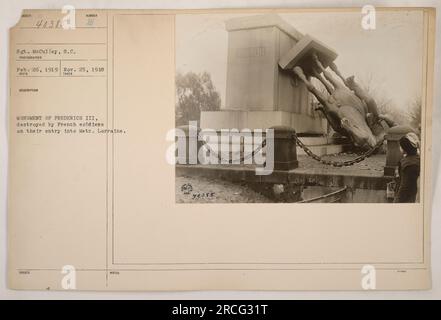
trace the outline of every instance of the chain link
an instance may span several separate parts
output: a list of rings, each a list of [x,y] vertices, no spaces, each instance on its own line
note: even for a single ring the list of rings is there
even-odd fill
[[[303,149],[306,154],[313,159],[323,164],[336,167],[340,167],[351,166],[364,160],[369,157],[380,148],[385,140],[385,138],[381,139],[375,146],[354,159],[342,161],[336,161],[323,159],[322,157],[315,154],[301,141],[295,132],[292,135],[292,137],[298,146]],[[253,157],[266,146],[266,138],[261,142],[263,143],[250,153],[246,155],[242,155],[239,160],[239,163],[243,162],[248,159]],[[221,154],[213,150],[205,139],[200,139],[203,143],[203,144],[211,154],[215,155],[221,163],[225,161]],[[228,164],[232,164],[233,162],[238,160],[233,157],[230,159],[228,159]]]
[[[250,153],[246,155],[242,155],[239,159],[234,159],[234,157],[228,158],[228,164],[232,164],[234,160],[235,161],[239,161],[239,163],[241,163],[250,158],[252,158],[261,150],[266,146],[266,139],[264,139],[260,145],[254,150]],[[201,139],[199,140],[203,141],[203,146],[205,146],[210,153],[216,156],[221,163],[226,160],[222,156],[222,155],[212,149],[208,143],[205,139]]]
[[[335,161],[323,159],[322,157],[315,154],[299,139],[296,133],[293,133],[293,138],[296,142],[298,146],[302,148],[308,156],[321,163],[327,165],[336,167],[340,167],[351,166],[364,160],[369,157],[380,148],[385,140],[385,138],[381,139],[374,147],[368,150],[359,156],[353,159],[344,161]]]

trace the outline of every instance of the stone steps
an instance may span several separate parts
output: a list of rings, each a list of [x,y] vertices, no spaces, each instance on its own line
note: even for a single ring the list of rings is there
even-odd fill
[[[344,151],[346,146],[344,139],[340,138],[340,139],[324,136],[318,136],[314,137],[299,137],[300,140],[314,153],[319,156],[323,156],[323,155],[340,153]],[[297,155],[306,155],[305,151],[301,148],[297,146]]]
[[[346,144],[339,140],[331,137],[321,136],[307,136],[298,138],[314,153],[319,156],[323,156],[323,155],[340,153],[344,151]],[[243,155],[244,145],[244,140],[240,140],[242,144],[229,144],[230,152],[222,152],[224,157],[231,155],[231,149],[237,154],[241,150]],[[301,148],[297,146],[297,155],[306,155],[305,151]],[[217,152],[219,151],[219,145],[209,143],[212,149]],[[229,140],[219,139],[223,142],[221,144],[226,147],[229,143]],[[265,156],[265,148],[262,155]]]
[[[346,146],[345,144],[314,144],[312,145],[307,145],[308,148],[315,154],[319,156],[323,156],[323,155],[340,153],[344,151]],[[297,146],[297,155],[306,155],[305,151],[301,148]],[[231,150],[228,152],[222,152],[223,157],[230,157],[231,159]],[[211,145],[212,149],[216,152],[218,152],[218,150],[215,145]],[[235,148],[234,149],[234,153],[237,154],[237,152],[241,149]],[[262,156],[265,156],[265,148],[262,153]],[[242,155],[243,153],[243,148],[242,150]]]
[[[305,145],[310,146],[321,145],[334,144],[336,140],[330,137],[321,136],[318,136],[314,137],[299,137],[299,138]]]
[[[334,154],[344,152],[347,146],[347,142],[346,138],[338,138],[323,136],[314,136],[312,137],[299,137],[300,140],[314,153],[319,156],[330,154]],[[301,148],[297,146],[297,155],[306,155],[305,151]]]
[[[307,147],[315,154],[319,156],[323,156],[323,155],[340,153],[344,151],[345,145],[341,144],[327,144],[323,145],[311,145]],[[297,155],[306,155],[305,151],[301,148],[297,146]]]

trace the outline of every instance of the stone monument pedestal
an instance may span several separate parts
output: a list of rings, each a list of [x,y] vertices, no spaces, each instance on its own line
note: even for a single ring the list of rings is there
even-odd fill
[[[305,36],[291,25],[274,14],[229,19],[226,23],[226,29],[228,33],[228,48],[227,71],[226,98],[225,104],[219,112],[201,112],[201,128],[222,129],[234,128],[267,129],[273,126],[291,126],[298,132],[317,134],[327,134],[327,124],[318,112],[312,109],[312,98],[303,82],[299,81],[292,77],[292,72],[284,70],[279,66],[279,60]]]
[[[319,117],[312,117],[308,115],[284,111],[260,111],[222,110],[220,111],[206,111],[201,113],[201,124],[202,128],[208,128],[218,130],[228,128],[234,128],[241,129],[245,128],[252,129],[267,129],[275,125],[295,128],[296,132],[302,133],[321,134],[325,134],[327,131],[327,123],[326,119]]]
[[[276,14],[270,14],[229,19],[226,23],[226,29],[228,33],[228,46],[226,100],[220,111],[202,111],[200,125],[202,129],[208,128],[217,130],[226,129],[260,129],[264,130],[276,126],[292,127],[300,135],[322,138],[328,134],[328,125],[326,119],[313,106],[313,99],[303,82],[294,77],[291,68],[296,63],[304,64],[312,52],[317,53],[327,63],[335,59],[337,55],[334,51],[310,36],[305,36]],[[327,146],[323,144],[320,148],[321,154],[341,152],[343,146],[333,146],[328,150]]]

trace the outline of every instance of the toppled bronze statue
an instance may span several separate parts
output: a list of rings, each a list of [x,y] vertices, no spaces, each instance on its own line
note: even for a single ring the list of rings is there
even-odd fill
[[[388,116],[379,113],[375,100],[364,91],[355,81],[353,76],[346,78],[343,77],[334,63],[330,63],[329,68],[343,81],[341,82],[334,78],[330,71],[325,69],[315,53],[312,56],[314,64],[312,68],[312,74],[307,76],[312,76],[318,79],[325,87],[329,95],[323,93],[313,85],[300,66],[293,67],[293,71],[306,85],[308,89],[317,99],[321,105],[319,109],[324,115],[335,132],[349,138],[355,146],[365,150],[372,148],[378,143],[383,140],[387,130],[391,127],[396,125],[394,121]]]

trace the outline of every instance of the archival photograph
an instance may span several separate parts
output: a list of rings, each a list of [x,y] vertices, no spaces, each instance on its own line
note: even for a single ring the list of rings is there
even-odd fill
[[[5,285],[12,291],[29,290],[66,295],[68,291],[145,292],[286,292],[352,291],[379,293],[396,290],[431,290],[433,272],[440,270],[432,256],[435,225],[431,211],[439,209],[431,191],[437,171],[436,145],[432,145],[432,131],[440,122],[435,111],[435,8],[378,8],[368,6],[347,8],[271,8],[160,10],[138,9],[76,9],[73,29],[64,30],[66,13],[56,9],[32,9],[20,11],[9,31],[8,92],[8,133],[7,234]],[[170,315],[185,315],[186,309],[177,305]]]
[[[423,103],[425,66],[424,19],[422,10],[379,10],[373,15],[356,11],[322,11],[258,14],[184,14],[176,16],[175,141],[175,199],[177,203],[414,203],[420,201],[420,181],[423,176],[422,161],[424,107]]]

